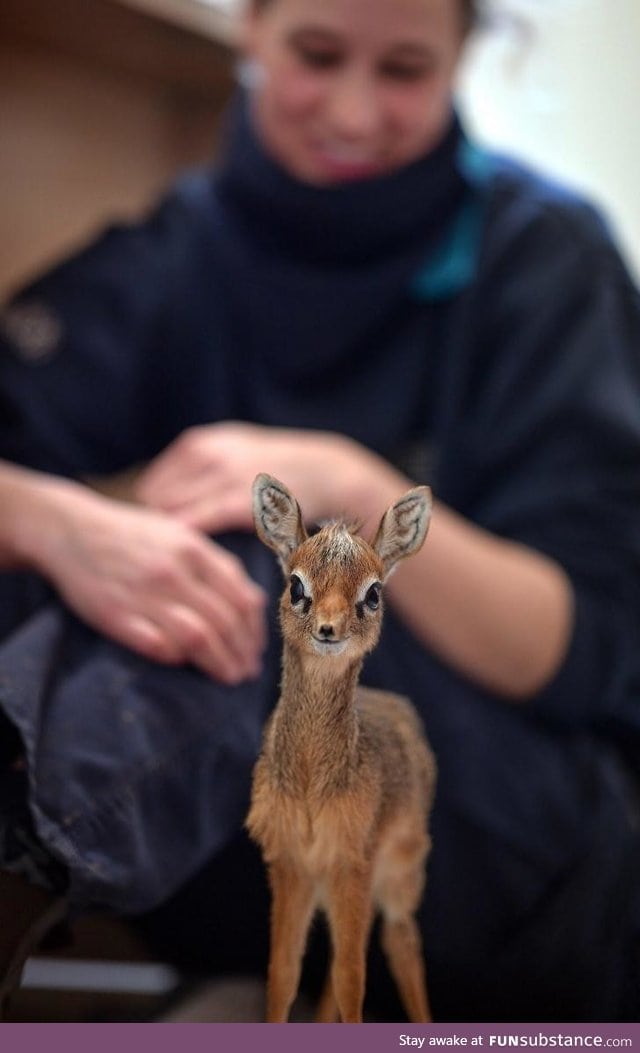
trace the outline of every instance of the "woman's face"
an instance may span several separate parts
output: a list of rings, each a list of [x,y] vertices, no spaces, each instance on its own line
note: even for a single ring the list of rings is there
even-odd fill
[[[244,55],[258,64],[259,73],[253,92],[253,111],[259,133],[268,151],[296,178],[314,185],[329,185],[381,175],[420,157],[438,143],[450,119],[452,84],[465,33],[461,0],[272,0],[246,15]]]

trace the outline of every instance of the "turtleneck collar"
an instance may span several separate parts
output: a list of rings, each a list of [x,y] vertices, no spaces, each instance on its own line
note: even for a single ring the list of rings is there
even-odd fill
[[[248,98],[242,93],[230,111],[216,185],[222,202],[250,232],[256,247],[312,265],[353,266],[417,251],[425,252],[441,234],[461,202],[467,183],[458,163],[463,134],[455,114],[441,142],[428,155],[391,174],[361,182],[325,187],[310,186],[295,179],[267,154],[254,128]]]

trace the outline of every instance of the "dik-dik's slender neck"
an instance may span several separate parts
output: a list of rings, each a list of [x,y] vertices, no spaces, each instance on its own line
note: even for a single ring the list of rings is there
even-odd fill
[[[281,693],[274,719],[273,734],[274,759],[283,787],[296,795],[335,792],[345,788],[355,769],[355,756],[358,739],[358,716],[355,704],[355,693],[362,663],[361,659],[348,660],[338,656],[313,656],[302,653],[284,643]]]

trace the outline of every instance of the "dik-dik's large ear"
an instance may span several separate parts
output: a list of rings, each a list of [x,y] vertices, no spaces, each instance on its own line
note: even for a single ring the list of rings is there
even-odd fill
[[[382,518],[372,546],[382,562],[385,569],[385,577],[389,574],[398,561],[418,551],[426,536],[431,515],[432,499],[430,487],[420,486],[409,491],[386,511]]]
[[[256,477],[253,486],[253,511],[255,527],[258,535],[264,543],[275,551],[285,572],[289,570],[289,561],[292,554],[306,539],[307,535],[298,503],[285,486],[272,476],[262,473]]]

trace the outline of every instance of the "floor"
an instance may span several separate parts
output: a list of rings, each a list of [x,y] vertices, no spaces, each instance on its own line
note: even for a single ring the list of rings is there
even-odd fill
[[[100,918],[90,918],[74,924],[71,941],[68,933],[61,945],[46,946],[27,962],[21,986],[12,999],[7,1016],[7,1022],[61,1023],[66,1022],[111,1023],[118,1022],[209,1022],[213,1023],[260,1022],[264,1020],[265,998],[264,982],[261,978],[235,977],[213,981],[187,981],[166,964],[150,960],[144,948],[123,924]],[[292,1021],[305,1022],[313,1019],[313,1007],[301,997],[292,1010]]]

